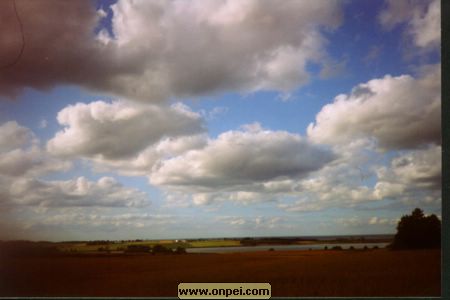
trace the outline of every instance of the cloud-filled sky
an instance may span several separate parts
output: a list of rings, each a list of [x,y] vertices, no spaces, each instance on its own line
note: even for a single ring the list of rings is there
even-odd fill
[[[233,0],[189,1],[97,0],[66,1],[48,0],[6,0],[0,2],[0,175],[0,239],[60,240],[324,235],[394,233],[397,219],[417,206],[429,213],[441,214],[441,113],[440,2],[436,0],[281,1]]]

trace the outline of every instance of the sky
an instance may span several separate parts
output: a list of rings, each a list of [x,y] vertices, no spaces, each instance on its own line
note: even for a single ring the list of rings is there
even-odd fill
[[[262,236],[302,236],[394,233],[399,218],[418,206],[428,214],[441,215],[441,113],[440,2],[404,0],[313,1],[299,0],[270,1],[198,0],[149,1],[137,0],[62,1],[46,0],[0,1],[0,201],[0,239],[63,240],[200,238]]]

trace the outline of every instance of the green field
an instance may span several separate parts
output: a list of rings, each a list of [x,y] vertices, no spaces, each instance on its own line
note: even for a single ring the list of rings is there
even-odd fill
[[[170,240],[156,240],[142,241],[112,242],[105,244],[99,244],[93,245],[87,242],[72,242],[58,243],[57,246],[59,250],[66,252],[80,252],[82,253],[104,251],[124,251],[128,246],[135,245],[147,246],[152,247],[158,244],[170,249],[176,249],[177,247],[188,248],[213,247],[220,247],[241,246],[240,241],[238,240],[221,240],[197,240],[186,242]]]

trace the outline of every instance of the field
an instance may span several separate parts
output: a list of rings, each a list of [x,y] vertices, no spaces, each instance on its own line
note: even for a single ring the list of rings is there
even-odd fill
[[[240,240],[225,240],[221,239],[217,240],[211,239],[206,240],[195,240],[187,242],[168,240],[142,241],[116,242],[110,242],[103,244],[95,244],[83,242],[65,242],[53,244],[59,249],[64,252],[88,253],[89,252],[98,252],[100,248],[109,250],[110,251],[121,251],[121,252],[129,246],[134,245],[148,246],[152,247],[158,244],[171,249],[176,249],[177,247],[188,248],[211,247],[218,247],[241,246]]]
[[[380,249],[365,251],[285,251],[221,254],[152,255],[148,254],[130,255],[99,254],[89,255],[67,255],[1,258],[0,263],[0,296],[177,296],[177,285],[181,282],[267,282],[272,284],[272,296],[440,296],[440,250],[392,251]]]
[[[57,247],[60,251],[74,253],[111,252],[121,253],[129,246],[147,246],[152,247],[158,244],[170,249],[175,249],[179,247],[184,248],[197,248],[220,247],[252,246],[259,245],[292,245],[296,244],[303,245],[322,244],[359,243],[363,244],[367,243],[386,242],[392,242],[391,238],[366,239],[354,238],[341,239],[331,238],[326,240],[322,240],[299,238],[268,238],[236,239],[210,239],[188,240],[156,240],[122,241],[76,242],[66,242],[54,243],[53,246]]]
[[[189,242],[189,247],[194,247],[192,248],[201,247],[224,247],[237,246],[241,246],[241,244],[239,240],[207,240],[203,241],[195,241]]]

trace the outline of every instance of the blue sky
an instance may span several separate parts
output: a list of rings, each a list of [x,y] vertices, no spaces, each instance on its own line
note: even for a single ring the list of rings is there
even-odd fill
[[[440,69],[440,5],[438,1],[288,1],[284,2],[192,1],[159,3],[151,1],[98,1],[62,2],[55,6],[44,0],[31,3],[18,2],[18,11],[22,18],[26,43],[25,51],[17,64],[0,72],[0,186],[3,239],[19,238],[61,240],[82,239],[164,238],[278,235],[282,236],[393,233],[399,217],[420,206],[428,213],[441,214]],[[17,21],[11,17],[11,7],[5,1],[1,10],[8,20],[0,39],[0,57],[9,58],[17,49]],[[30,12],[39,10],[51,21],[44,23]]]

